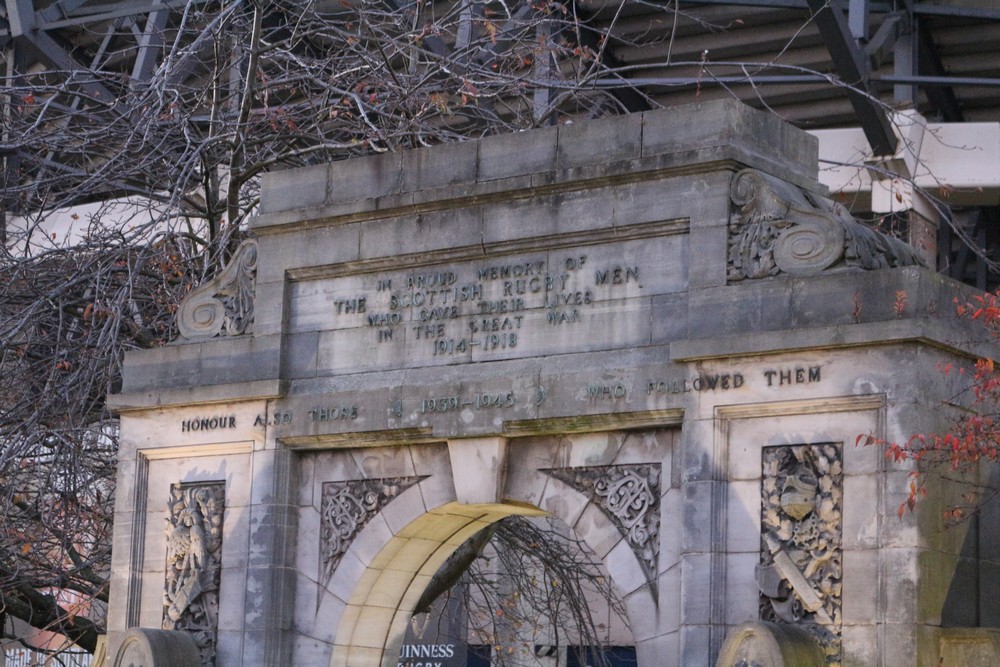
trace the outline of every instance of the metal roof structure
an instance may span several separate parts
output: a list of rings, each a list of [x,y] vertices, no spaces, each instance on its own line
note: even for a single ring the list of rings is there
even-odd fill
[[[955,0],[936,2],[912,0],[580,0],[554,5],[583,19],[579,42],[597,52],[610,73],[586,84],[612,92],[625,110],[633,111],[732,96],[807,130],[859,127],[874,156],[890,156],[898,152],[900,139],[892,124],[892,109],[915,109],[931,123],[1000,123],[1000,3],[995,0]],[[212,4],[202,0],[4,0],[0,7],[0,59],[6,74],[47,68],[67,77],[78,77],[84,93],[99,99],[115,98],[98,79],[86,75],[94,70],[113,71],[133,80],[145,80],[156,70],[164,42],[186,7]],[[993,192],[958,216],[968,235],[992,247],[999,214]],[[956,225],[942,225],[940,266],[957,277],[970,278],[985,287],[987,281],[948,231]],[[196,76],[199,62],[192,56],[173,76]],[[341,3],[331,0],[314,0],[313,6],[333,13]],[[472,0],[451,0],[445,4],[473,7],[491,4]],[[454,45],[428,39],[428,49],[448,49]],[[386,0],[386,7],[404,7],[406,0]],[[8,172],[16,156],[3,155]],[[519,11],[532,5],[522,2]]]

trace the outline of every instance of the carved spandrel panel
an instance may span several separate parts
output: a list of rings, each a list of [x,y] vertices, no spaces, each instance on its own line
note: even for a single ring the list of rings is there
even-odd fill
[[[326,585],[356,536],[373,517],[393,499],[426,477],[422,476],[326,482],[322,486],[320,549],[320,570],[322,574],[322,583]]]
[[[840,665],[842,559],[843,466],[841,446],[832,444],[766,447],[762,454],[761,559],[755,575],[761,593],[760,610],[762,620],[795,625],[809,632],[824,649],[827,665]]]
[[[588,497],[617,526],[639,560],[650,586],[656,589],[659,548],[660,475],[662,467],[658,464],[624,465],[565,468],[542,470],[547,474],[571,486]]]
[[[219,608],[219,589],[221,577],[221,554],[225,500],[225,482],[171,484],[167,525],[167,552],[163,623],[163,630],[181,630],[189,632],[194,638],[201,653],[202,666],[209,667],[215,664],[215,650]]]

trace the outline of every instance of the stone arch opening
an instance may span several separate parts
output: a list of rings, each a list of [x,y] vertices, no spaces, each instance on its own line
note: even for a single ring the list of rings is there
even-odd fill
[[[452,502],[432,510],[414,520],[390,539],[372,560],[358,581],[339,623],[331,665],[358,667],[381,665],[397,667],[400,646],[403,642],[417,603],[434,576],[449,557],[472,536],[506,518],[518,516],[549,520],[563,528],[563,538],[556,531],[548,535],[549,540],[563,539],[568,548],[586,550],[585,558],[598,567],[616,591],[619,604],[624,605],[623,599],[614,583],[614,576],[608,572],[606,560],[601,558],[560,519],[533,506],[514,503],[467,505]],[[602,644],[607,643],[604,637],[617,637],[617,644],[632,645],[634,641],[624,618],[619,618],[620,627],[614,628],[614,612],[610,608],[596,608],[595,623],[601,626]],[[579,645],[579,635],[573,631],[554,637],[541,619],[533,629],[541,637],[553,637],[536,643],[558,645],[564,656],[568,644]],[[623,608],[619,608],[622,616],[627,615]],[[594,604],[593,598],[583,603]]]
[[[469,538],[503,518],[516,515],[541,516],[545,512],[529,506],[500,504],[464,505],[452,502],[427,512],[409,523],[386,543],[368,565],[353,591],[339,624],[330,667],[362,667],[388,665],[395,667],[397,653],[416,603],[433,576],[452,553]]]

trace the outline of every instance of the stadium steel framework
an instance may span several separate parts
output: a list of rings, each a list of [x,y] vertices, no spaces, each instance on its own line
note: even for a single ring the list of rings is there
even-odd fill
[[[1000,6],[993,0],[955,0],[948,2],[853,0],[702,0],[694,1],[576,0],[572,9],[583,20],[582,43],[600,45],[609,74],[586,84],[611,91],[627,112],[733,95],[751,106],[768,109],[808,131],[859,126],[875,160],[898,153],[899,136],[893,126],[893,109],[915,109],[927,120],[946,124],[1000,122]],[[0,6],[0,59],[4,80],[45,69],[74,83],[83,94],[98,99],[117,99],[92,73],[113,71],[136,82],[148,79],[160,64],[164,44],[185,6],[214,4],[203,0],[127,0],[113,3],[88,0],[5,0]],[[938,269],[984,288],[996,286],[1000,275],[992,269],[1000,239],[1000,175],[992,184],[939,211]],[[18,153],[5,128],[0,147],[0,212],[18,214],[8,186],[24,175],[25,156]],[[184,63],[174,64],[172,77],[191,76],[199,63],[196,49]],[[507,5],[514,20],[535,10],[537,1]],[[442,53],[453,47],[445,38],[430,36],[424,47]],[[50,154],[42,167],[58,171],[78,168]],[[473,17],[490,3],[475,0],[457,1]],[[315,9],[336,12],[340,2],[320,0],[311,3]],[[383,0],[389,8],[405,9],[410,0]],[[905,215],[882,216],[884,222],[905,223]],[[548,91],[542,84],[536,94],[544,98]],[[1000,146],[986,146],[1000,154]]]

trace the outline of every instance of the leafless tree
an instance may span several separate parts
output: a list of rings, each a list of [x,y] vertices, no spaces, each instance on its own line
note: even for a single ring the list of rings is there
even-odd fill
[[[492,665],[524,665],[524,654],[533,655],[535,645],[592,649],[591,660],[595,667],[605,667],[609,664],[601,649],[608,645],[611,635],[608,626],[613,616],[626,626],[626,613],[620,595],[598,558],[559,521],[546,518],[530,519],[516,516],[504,519],[470,538],[446,561],[432,578],[415,608],[414,615],[429,613],[434,602],[458,595],[465,618],[464,636],[453,639],[491,647]]]
[[[0,613],[58,632],[91,651],[102,626],[109,571],[117,430],[104,398],[119,386],[124,351],[161,345],[174,336],[173,313],[188,289],[219,269],[258,206],[260,173],[269,170],[445,142],[553,123],[561,113],[596,115],[620,110],[613,94],[590,90],[580,82],[607,74],[586,21],[569,5],[557,3],[265,2],[175,2],[175,11],[150,11],[145,27],[123,14],[81,24],[73,39],[73,63],[91,62],[86,69],[63,62],[31,63],[8,50],[0,93],[2,178],[0,230],[0,508]],[[63,225],[51,224],[61,211]]]
[[[23,37],[41,57],[36,62],[17,49],[0,50],[0,372],[0,510],[7,519],[0,527],[0,612],[64,634],[84,648],[93,649],[107,592],[117,430],[104,398],[119,386],[124,351],[161,345],[174,336],[173,312],[188,289],[216,272],[235,247],[258,205],[261,172],[446,142],[656,106],[622,77],[644,75],[654,64],[622,66],[608,52],[612,37],[620,45],[650,30],[628,23],[629,4],[545,1],[275,0],[164,0],[142,14],[110,10],[65,21],[64,43],[26,25]],[[720,32],[728,27],[685,13],[682,3],[640,3],[662,13],[665,66],[686,75],[675,82],[699,93],[702,80],[749,85],[781,63],[687,61],[670,52],[684,20]],[[0,8],[0,23],[29,20],[9,8],[34,8],[27,0],[7,0]],[[56,595],[72,591],[91,606],[73,607]],[[581,7],[600,5],[601,29]],[[793,72],[829,80],[828,75],[797,68]],[[42,3],[50,10],[83,2]]]

